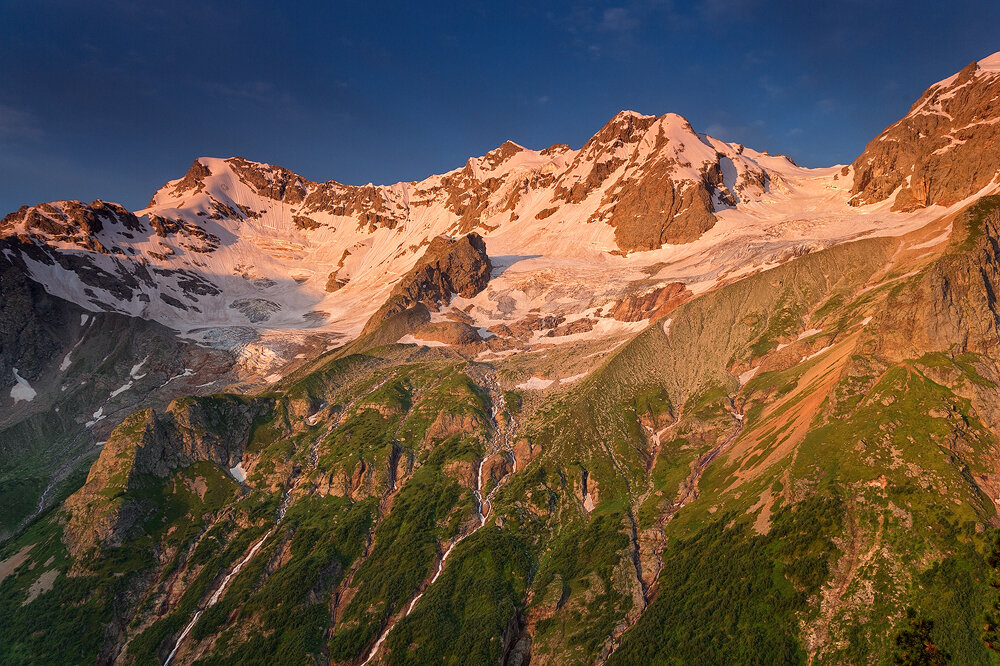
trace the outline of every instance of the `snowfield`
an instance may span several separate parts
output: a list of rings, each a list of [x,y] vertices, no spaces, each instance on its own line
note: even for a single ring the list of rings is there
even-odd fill
[[[562,343],[636,331],[647,322],[620,322],[598,313],[641,284],[649,289],[679,281],[697,295],[734,279],[780,265],[798,255],[863,237],[902,235],[969,203],[965,200],[948,209],[934,206],[912,213],[891,212],[891,201],[857,208],[848,204],[853,176],[845,167],[803,168],[789,160],[695,133],[682,117],[671,114],[656,118],[623,111],[608,126],[644,120],[650,128],[633,141],[602,144],[594,138],[578,151],[559,146],[539,152],[510,143],[453,171],[417,182],[365,188],[310,182],[277,167],[234,159],[200,158],[185,178],[168,182],[136,216],[141,231],[110,222],[88,237],[109,250],[105,253],[86,250],[80,241],[30,232],[48,252],[86,256],[93,266],[111,276],[130,276],[97,285],[55,261],[47,263],[34,255],[21,257],[30,274],[50,292],[93,311],[107,309],[160,322],[187,336],[217,345],[205,336],[229,330],[281,331],[290,335],[319,332],[348,338],[356,336],[399,279],[413,266],[432,237],[475,230],[483,236],[494,268],[490,286],[472,299],[457,298],[434,320],[448,319],[450,310],[460,309],[481,332],[540,312],[574,319],[590,313],[596,322],[592,330],[555,338],[533,337],[528,346]],[[698,168],[720,159],[722,178],[714,203],[717,223],[693,242],[624,253],[617,248],[614,228],[600,219],[624,181],[643,178],[650,165],[672,164],[669,176],[681,183],[700,178]],[[268,347],[231,339],[222,342],[241,353],[241,361],[263,375],[281,362]],[[603,181],[572,201],[565,200],[567,188],[581,185],[601,163],[616,167]],[[486,199],[472,225],[462,221],[455,199],[467,202],[474,190]],[[34,211],[55,220],[67,204],[58,202]],[[285,193],[298,187],[300,198],[273,195],[279,184]],[[28,400],[30,386],[18,381],[19,400]],[[23,221],[3,233],[28,233]],[[122,295],[121,282],[129,284],[130,297]],[[431,340],[403,340],[432,347]],[[327,204],[306,203],[312,195]]]

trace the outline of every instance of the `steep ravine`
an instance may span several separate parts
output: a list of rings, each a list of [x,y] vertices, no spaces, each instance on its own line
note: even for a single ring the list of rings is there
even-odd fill
[[[478,464],[473,494],[475,498],[478,524],[452,541],[443,553],[433,576],[411,600],[403,614],[390,620],[368,652],[362,666],[369,664],[378,654],[384,642],[397,624],[411,614],[424,594],[438,579],[444,570],[448,557],[461,542],[470,537],[483,527],[491,513],[491,501],[493,496],[506,480],[516,472],[516,462],[510,442],[512,436],[516,429],[516,423],[506,407],[503,395],[496,382],[495,373],[491,372],[485,376],[486,387],[490,395],[492,436],[487,451]],[[509,456],[512,462],[513,468],[510,474],[505,474],[484,497],[483,493],[485,485],[482,471],[486,462],[495,455]]]
[[[733,432],[726,438],[708,451],[703,453],[692,463],[690,472],[679,488],[677,497],[659,519],[660,524],[665,524],[674,518],[681,509],[692,501],[698,498],[700,480],[708,466],[731,446],[743,429],[745,405],[737,407],[733,397],[727,396],[735,426]],[[642,612],[648,607],[655,593],[660,570],[657,571],[648,584],[644,581],[639,556],[635,522],[630,510],[629,515],[632,526],[631,540],[637,577],[642,587],[644,603]],[[632,622],[628,622],[622,630],[613,634],[608,647],[597,661],[602,664],[606,663],[620,645],[624,635],[641,617],[641,612]]]

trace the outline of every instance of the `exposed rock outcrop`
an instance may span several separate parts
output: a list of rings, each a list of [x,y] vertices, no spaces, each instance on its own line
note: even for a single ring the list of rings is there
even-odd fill
[[[13,369],[17,368],[20,375],[28,380],[34,380],[60,351],[64,343],[59,332],[67,327],[71,318],[80,316],[78,308],[60,299],[51,296],[37,283],[27,278],[22,269],[10,263],[4,255],[0,253],[0,389],[9,389],[15,382]]]
[[[1000,308],[994,295],[1000,291],[1000,195],[983,198],[962,215],[956,223],[957,233],[965,236],[965,247],[951,252],[934,262],[925,272],[911,280],[912,287],[893,294],[888,305],[879,315],[879,338],[875,343],[878,356],[896,361],[919,357],[928,352],[996,354],[1000,347]]]
[[[935,204],[950,205],[977,193],[994,180],[1000,170],[1000,98],[1000,57],[992,56],[978,63],[973,62],[956,74],[930,87],[913,105],[907,115],[873,139],[853,164],[854,176],[851,204],[858,206],[885,201],[897,191],[892,206],[893,210],[908,211]]]
[[[740,195],[760,194],[768,188],[770,179],[767,173],[742,155],[742,149],[696,134],[687,120],[675,113],[658,117],[622,112],[617,115],[581,149],[576,161],[595,163],[585,180],[562,186],[565,200],[570,203],[583,200],[593,191],[603,191],[601,203],[591,221],[602,221],[615,228],[615,240],[621,252],[658,249],[665,244],[691,243],[715,225],[715,210],[736,205]],[[727,184],[723,176],[723,162],[734,172],[732,181]]]
[[[77,554],[96,546],[120,545],[130,533],[145,510],[142,497],[131,492],[153,486],[172,471],[200,461],[209,461],[228,468],[240,462],[254,421],[270,404],[269,400],[246,398],[234,395],[218,395],[201,398],[184,398],[173,401],[163,415],[145,408],[129,416],[114,430],[91,469],[84,486],[66,500],[65,506],[69,519],[65,534],[68,547]]]
[[[456,345],[473,344],[482,340],[478,330],[467,323],[455,321],[429,323],[414,332],[416,339],[440,342],[447,345]]]
[[[609,309],[608,315],[620,321],[632,322],[647,319],[655,319],[664,316],[683,303],[694,296],[683,283],[673,282],[642,294],[630,294],[619,300]]]
[[[474,232],[457,239],[441,236],[433,239],[424,254],[391,292],[385,304],[370,318],[365,327],[363,333],[371,332],[390,316],[404,311],[419,303],[432,310],[437,310],[440,306],[449,304],[454,294],[470,299],[484,289],[489,280],[492,268],[483,238]]]

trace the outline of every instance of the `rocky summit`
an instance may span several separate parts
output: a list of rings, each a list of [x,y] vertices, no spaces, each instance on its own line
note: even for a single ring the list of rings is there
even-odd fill
[[[682,116],[620,112],[578,149],[558,144],[538,151],[509,142],[442,175],[382,186],[311,181],[285,168],[238,158],[197,158],[185,175],[162,186],[141,211],[104,201],[58,201],[23,207],[0,220],[0,657],[4,664],[456,664],[945,663],[996,662],[1000,514],[1000,55],[992,55],[929,87],[906,115],[874,138],[852,164],[817,168],[699,133]]]

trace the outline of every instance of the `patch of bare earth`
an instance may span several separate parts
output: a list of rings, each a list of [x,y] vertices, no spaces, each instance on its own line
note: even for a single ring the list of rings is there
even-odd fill
[[[0,562],[0,583],[11,574],[22,564],[27,560],[30,550],[34,547],[33,543],[22,548],[17,552],[8,558]]]
[[[767,407],[756,424],[737,440],[728,453],[727,460],[728,464],[754,459],[771,433],[780,433],[764,459],[749,466],[742,462],[728,491],[757,477],[771,465],[789,455],[805,437],[813,420],[827,396],[839,379],[846,362],[855,348],[858,337],[856,332],[823,352],[818,362],[805,372],[792,391]]]
[[[22,606],[29,604],[33,601],[40,595],[53,589],[54,583],[60,572],[56,568],[42,573],[36,581],[30,586],[26,600],[22,604]]]

